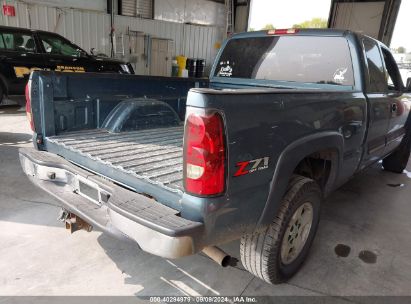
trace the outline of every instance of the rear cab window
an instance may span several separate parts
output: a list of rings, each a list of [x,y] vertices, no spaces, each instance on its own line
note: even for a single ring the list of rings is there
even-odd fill
[[[236,38],[229,41],[221,54],[214,72],[215,77],[250,79],[258,81],[270,81],[293,82],[313,84],[326,84],[354,87],[354,76],[351,55],[347,39],[343,37],[329,36],[289,36],[271,36]]]
[[[31,34],[15,32],[7,31],[0,31],[0,50],[7,51],[11,51],[23,53],[36,53],[36,47],[34,38]]]

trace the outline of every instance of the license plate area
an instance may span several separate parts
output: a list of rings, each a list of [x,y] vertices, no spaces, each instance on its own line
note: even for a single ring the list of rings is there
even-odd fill
[[[100,203],[99,194],[99,190],[87,184],[82,181],[79,181],[79,193],[84,196],[96,202]]]
[[[75,192],[80,195],[97,205],[101,206],[103,202],[107,202],[109,195],[106,191],[102,190],[97,184],[89,180],[78,175],[76,177],[76,187]]]

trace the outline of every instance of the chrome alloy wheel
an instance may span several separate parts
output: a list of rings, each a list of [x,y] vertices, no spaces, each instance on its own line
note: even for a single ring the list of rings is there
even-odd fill
[[[290,264],[297,258],[304,246],[306,242],[310,232],[313,220],[313,208],[311,202],[305,202],[296,210],[290,220],[287,228],[284,235],[281,247],[281,262],[286,265]]]

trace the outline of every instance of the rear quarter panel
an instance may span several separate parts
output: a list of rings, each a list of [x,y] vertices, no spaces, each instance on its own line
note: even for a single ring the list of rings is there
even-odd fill
[[[232,92],[206,89],[192,89],[188,97],[188,106],[215,109],[222,114],[225,122],[227,147],[228,151],[226,192],[223,196],[216,198],[198,198],[184,194],[182,215],[188,217],[201,214],[201,218],[209,229],[209,243],[219,243],[238,238],[244,233],[263,228],[273,220],[292,173],[300,160],[317,149],[334,148],[338,151],[338,159],[335,170],[331,187],[336,187],[356,171],[362,154],[362,149],[366,126],[366,101],[363,92],[275,90],[260,90],[260,93],[237,90]],[[266,157],[269,159],[267,168],[239,176],[234,176],[239,169],[238,163]],[[344,132],[348,127],[354,132],[348,137],[344,138]]]

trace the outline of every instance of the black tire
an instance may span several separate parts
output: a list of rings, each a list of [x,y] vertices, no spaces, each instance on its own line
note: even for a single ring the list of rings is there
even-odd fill
[[[388,156],[384,158],[382,163],[384,170],[385,170],[396,173],[402,173],[403,171],[406,167],[410,156],[410,152],[411,140],[410,141],[411,134],[406,134],[401,143],[395,151]]]
[[[0,82],[0,106],[3,102],[4,94],[4,89],[2,84]]]
[[[269,283],[274,284],[278,284],[283,282],[293,276],[300,268],[307,256],[317,230],[320,216],[320,206],[322,195],[320,188],[316,182],[311,179],[302,176],[294,175],[291,179],[286,194],[282,200],[280,208],[277,215],[270,226],[266,230],[249,235],[245,235],[241,238],[240,251],[241,260],[244,267],[251,273]],[[284,264],[281,255],[281,250],[284,236],[292,217],[297,210],[308,202],[312,205],[312,223],[305,242],[301,250],[291,263]]]

